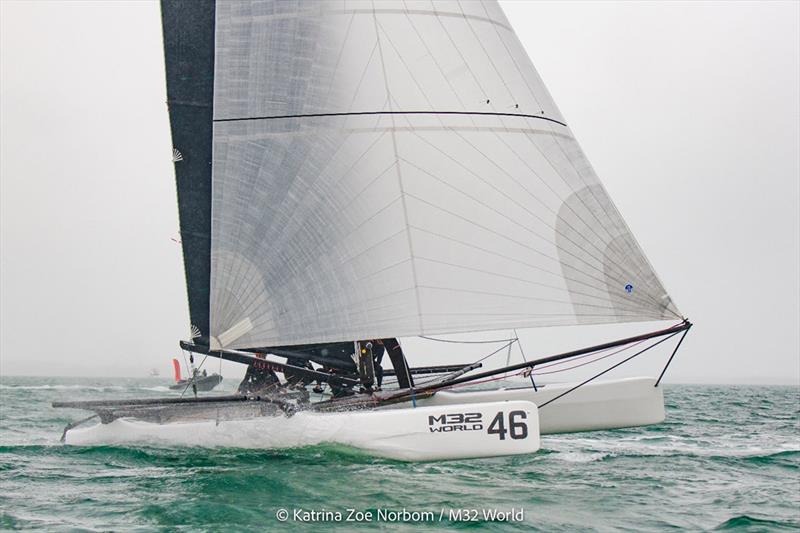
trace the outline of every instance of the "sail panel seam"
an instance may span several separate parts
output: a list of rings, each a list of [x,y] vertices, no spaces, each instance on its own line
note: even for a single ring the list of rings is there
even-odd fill
[[[428,110],[406,111],[382,110],[384,111],[361,111],[318,113],[283,115],[273,115],[253,117],[238,117],[214,119],[213,122],[231,122],[265,120],[292,119],[333,117],[350,116],[389,115],[450,115],[473,116],[486,116],[509,117],[537,119],[546,121],[560,125],[564,127],[568,127],[566,123],[546,116],[517,113],[491,112],[485,111],[444,111]]]
[[[391,131],[392,144],[396,167],[396,171],[400,193],[409,251],[411,262],[412,278],[414,287],[419,327],[421,333],[425,332],[424,328],[416,266],[414,259],[415,258],[409,223],[408,212],[406,202],[406,196],[399,161],[396,133]],[[393,128],[396,126],[395,121],[395,113],[392,109],[392,99],[390,87],[386,70],[386,65],[384,57],[378,21],[375,12],[375,2],[373,0],[372,4],[374,24],[377,44],[388,101],[389,113]],[[374,114],[385,114],[384,112]]]

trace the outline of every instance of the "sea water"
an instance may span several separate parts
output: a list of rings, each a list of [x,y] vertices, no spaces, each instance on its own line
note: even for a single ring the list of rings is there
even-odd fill
[[[327,444],[288,449],[252,450],[230,448],[127,446],[66,446],[58,443],[64,425],[85,416],[84,412],[51,408],[55,400],[170,396],[165,379],[29,378],[1,377],[0,382],[0,528],[57,531],[344,531],[363,530],[616,531],[708,530],[739,531],[796,531],[800,529],[800,391],[797,387],[665,386],[667,419],[663,424],[642,428],[542,437],[542,450],[529,456],[422,463],[406,463],[374,458],[356,450]]]

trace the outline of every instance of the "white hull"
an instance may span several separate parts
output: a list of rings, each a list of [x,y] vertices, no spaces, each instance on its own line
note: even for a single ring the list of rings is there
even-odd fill
[[[161,424],[122,418],[109,423],[71,429],[66,433],[65,442],[71,445],[124,444],[145,444],[199,446],[218,446],[261,449],[295,447],[324,443],[336,443],[355,447],[379,456],[400,460],[417,461],[472,458],[533,453],[539,449],[539,430],[537,407],[528,401],[503,401],[372,411],[337,413],[301,412],[291,417],[271,416],[241,420],[177,422]],[[499,415],[501,425],[491,425]]]
[[[663,392],[662,387],[655,387],[655,380],[649,376],[623,379],[591,382],[581,387],[539,410],[540,434],[549,434],[613,429],[661,423],[665,418]],[[433,397],[416,401],[418,406],[465,404],[478,402],[529,400],[539,406],[573,387],[578,383],[559,384],[548,384],[535,391],[530,387],[458,392],[444,391],[436,393]]]

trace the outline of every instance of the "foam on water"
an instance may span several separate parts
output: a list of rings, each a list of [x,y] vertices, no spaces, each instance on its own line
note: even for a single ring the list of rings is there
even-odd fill
[[[314,413],[301,412],[291,417],[278,416],[257,418],[240,421],[225,421],[218,423],[212,420],[207,421],[164,424],[158,424],[128,419],[119,419],[107,424],[96,424],[71,430],[67,434],[67,444],[80,446],[133,444],[138,445],[212,447],[224,447],[250,449],[273,449],[302,447],[333,441],[346,426],[348,415],[326,415]]]

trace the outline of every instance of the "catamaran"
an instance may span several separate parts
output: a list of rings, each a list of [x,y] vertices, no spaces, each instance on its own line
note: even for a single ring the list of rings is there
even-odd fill
[[[247,375],[234,395],[108,401],[58,402],[54,406],[89,409],[95,414],[64,429],[66,443],[132,442],[269,447],[338,442],[398,460],[432,460],[532,453],[540,447],[540,434],[615,428],[660,423],[665,417],[661,379],[692,324],[680,313],[596,175],[496,1],[333,0],[267,1],[161,0],[168,103],[191,328],[190,338],[179,343],[191,356],[218,358],[247,365]],[[481,372],[483,360],[454,365],[410,366],[397,338],[570,325],[672,321],[660,330]],[[658,378],[601,379],[606,373],[674,337],[678,340]],[[619,360],[587,379],[561,384],[540,382],[556,365],[580,366],[618,355]],[[493,389],[464,387],[514,376],[526,381]],[[497,354],[519,340],[505,339]]]

